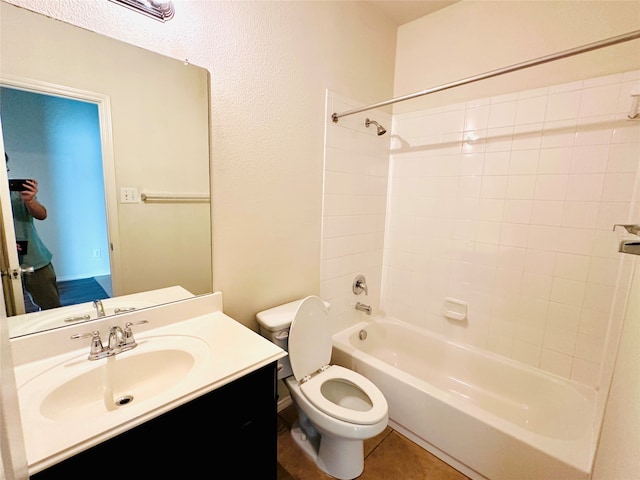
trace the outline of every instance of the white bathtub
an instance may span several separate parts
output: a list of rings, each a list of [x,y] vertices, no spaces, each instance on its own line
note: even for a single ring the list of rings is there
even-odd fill
[[[383,392],[389,404],[390,426],[472,478],[498,480],[588,480],[592,464],[595,435],[595,390],[481,350],[452,343],[441,337],[402,321],[386,318],[374,318],[334,335],[332,362],[353,369],[373,381]],[[359,333],[366,330],[366,339],[360,340]]]

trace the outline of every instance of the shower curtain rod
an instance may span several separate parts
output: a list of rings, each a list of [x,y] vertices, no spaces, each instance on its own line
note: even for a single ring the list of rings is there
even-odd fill
[[[538,65],[606,47],[640,38],[640,30],[636,30],[628,33],[560,52],[541,57],[477,75],[410,94],[398,97],[367,106],[350,110],[340,113],[332,113],[332,122],[337,123],[339,118],[350,115],[386,106],[392,104],[460,86]]]

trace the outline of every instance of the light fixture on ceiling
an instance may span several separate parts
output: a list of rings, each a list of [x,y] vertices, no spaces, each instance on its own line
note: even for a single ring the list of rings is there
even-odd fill
[[[171,1],[152,0],[108,0],[114,3],[121,5],[135,11],[146,15],[159,21],[164,22],[173,18],[175,12],[173,4]]]

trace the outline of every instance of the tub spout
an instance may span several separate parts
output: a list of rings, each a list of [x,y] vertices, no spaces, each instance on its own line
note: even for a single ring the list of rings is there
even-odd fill
[[[367,315],[371,315],[372,314],[372,310],[371,306],[363,304],[364,303],[358,302],[357,302],[355,306],[355,309],[363,312],[367,314]]]

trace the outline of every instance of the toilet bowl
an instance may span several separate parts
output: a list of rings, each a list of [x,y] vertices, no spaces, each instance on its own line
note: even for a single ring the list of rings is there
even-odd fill
[[[277,339],[281,342],[285,337],[290,365],[285,364],[281,370],[287,378],[283,378],[298,412],[298,419],[290,431],[294,440],[321,469],[330,475],[341,480],[354,479],[362,473],[364,465],[363,441],[382,432],[388,424],[388,404],[380,390],[370,381],[356,372],[337,365],[330,365],[332,342],[325,303],[317,295],[309,297],[261,312],[257,316],[263,335]]]

